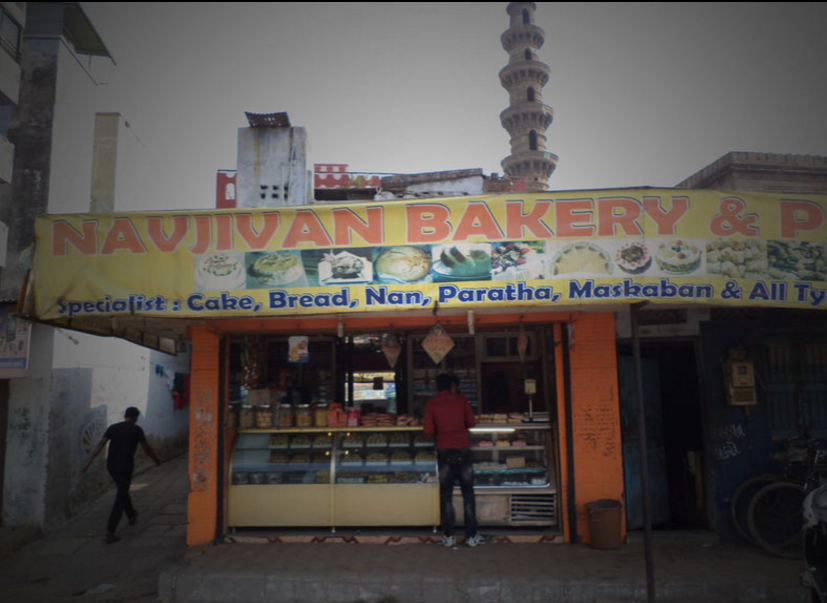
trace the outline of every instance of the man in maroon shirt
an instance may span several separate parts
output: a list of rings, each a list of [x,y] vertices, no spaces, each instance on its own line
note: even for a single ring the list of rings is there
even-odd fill
[[[455,527],[455,514],[452,500],[454,484],[458,482],[462,492],[464,503],[464,520],[467,546],[473,547],[485,543],[478,531],[474,491],[474,477],[467,429],[475,426],[475,421],[469,402],[465,396],[459,393],[459,382],[456,376],[442,373],[436,377],[438,394],[425,405],[424,434],[431,436],[436,435],[437,454],[439,473],[441,518],[443,534],[440,545],[456,548]]]

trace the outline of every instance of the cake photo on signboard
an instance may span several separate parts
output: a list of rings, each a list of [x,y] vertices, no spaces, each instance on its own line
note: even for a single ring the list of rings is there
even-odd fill
[[[247,258],[248,266],[248,274],[258,285],[273,286],[285,285],[296,281],[304,275],[304,268],[298,253],[288,252],[276,252],[274,253],[250,253]]]
[[[652,257],[649,253],[647,246],[641,242],[633,241],[621,245],[617,250],[615,257],[615,264],[623,271],[629,274],[635,275],[643,273],[652,265]]]
[[[548,255],[545,252],[545,244],[541,241],[516,241],[493,243],[491,247],[491,262],[492,280],[507,280],[511,281],[541,279],[546,277]]]
[[[657,263],[661,270],[667,273],[674,274],[687,274],[696,271],[701,263],[701,246],[690,241],[682,239],[672,239],[659,244],[655,257]]]
[[[432,261],[429,253],[417,247],[409,246],[399,246],[385,249],[379,252],[374,262],[374,270],[379,280],[385,282],[402,284],[423,281],[428,275],[432,266]]]
[[[486,280],[490,279],[491,265],[490,246],[486,244],[459,244],[434,247],[433,252],[433,272],[441,280]]]
[[[194,285],[196,290],[203,291],[227,291],[245,288],[246,278],[244,269],[243,254],[230,252],[219,252],[194,256]]]
[[[553,274],[557,275],[577,273],[600,275],[608,275],[612,273],[613,264],[610,257],[605,251],[595,244],[586,242],[577,242],[562,248],[554,257],[552,264]]]
[[[318,276],[320,285],[327,285],[339,283],[370,283],[373,279],[373,265],[368,259],[347,251],[331,252],[323,254],[318,264]]]

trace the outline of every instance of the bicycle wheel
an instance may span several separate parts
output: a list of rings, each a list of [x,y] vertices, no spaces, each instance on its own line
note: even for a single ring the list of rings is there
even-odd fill
[[[756,543],[769,552],[777,556],[792,559],[801,558],[803,554],[803,527],[802,506],[805,494],[801,485],[793,482],[779,481],[765,486],[754,495],[750,504],[748,514],[748,523],[750,532]]]
[[[748,514],[749,506],[755,494],[761,489],[770,483],[774,483],[783,479],[780,475],[764,474],[751,477],[741,483],[732,494],[730,500],[730,505],[731,517],[733,525],[741,537],[747,542],[751,544],[757,544],[750,533],[748,523]]]

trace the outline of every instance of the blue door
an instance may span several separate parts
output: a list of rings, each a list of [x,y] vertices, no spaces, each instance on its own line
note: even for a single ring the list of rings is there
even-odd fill
[[[650,492],[652,500],[652,525],[669,521],[670,517],[664,438],[659,362],[657,357],[642,357],[642,369],[646,428],[647,454]],[[633,357],[621,350],[618,359],[620,402],[626,514],[627,529],[633,530],[643,528],[643,505],[641,487],[639,436],[637,420],[637,405],[635,397],[635,370]]]

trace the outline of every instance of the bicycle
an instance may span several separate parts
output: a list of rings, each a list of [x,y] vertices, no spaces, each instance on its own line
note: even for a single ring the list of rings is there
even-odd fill
[[[757,544],[750,532],[748,524],[748,515],[750,503],[759,490],[770,484],[786,479],[784,476],[775,474],[761,474],[747,479],[739,485],[733,493],[730,500],[730,512],[733,525],[740,536],[747,542],[751,544]]]
[[[791,440],[787,443],[785,475],[760,475],[749,478],[738,487],[731,498],[731,512],[735,528],[747,541],[758,545],[774,555],[786,558],[800,558],[802,554],[803,538],[803,523],[801,515],[803,501],[809,491],[823,483],[822,473],[825,468],[824,460],[827,456],[820,448],[820,442],[815,440]],[[793,464],[803,461],[804,475],[793,475]],[[746,500],[746,510],[747,530],[743,524],[742,517]]]
[[[748,522],[750,533],[754,542],[775,556],[793,559],[801,558],[803,554],[803,525],[802,512],[803,502],[808,490],[800,483],[788,481],[778,481],[762,487],[752,498],[748,512]]]

